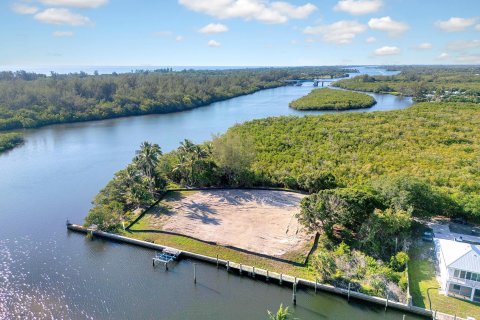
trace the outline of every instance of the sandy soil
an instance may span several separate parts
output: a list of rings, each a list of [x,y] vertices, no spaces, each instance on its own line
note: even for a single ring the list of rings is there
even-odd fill
[[[154,217],[153,225],[161,226],[162,230],[188,235],[202,240],[215,242],[221,245],[229,245],[259,253],[274,256],[281,256],[290,251],[304,248],[313,235],[308,235],[294,216],[301,210],[299,204],[304,195],[281,191],[247,190],[215,190],[190,193],[176,200],[172,200],[162,203],[168,207],[168,213]]]

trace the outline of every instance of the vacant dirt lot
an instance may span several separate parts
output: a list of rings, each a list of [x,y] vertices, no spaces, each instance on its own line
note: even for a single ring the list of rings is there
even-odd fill
[[[249,190],[214,190],[210,191],[196,191],[174,194],[162,202],[163,209],[149,217],[149,227],[174,232],[194,237],[202,240],[215,242],[220,245],[231,246],[273,256],[282,256],[288,252],[300,250],[308,251],[307,245],[312,236],[307,234],[294,216],[301,210],[299,204],[304,195],[281,191]]]

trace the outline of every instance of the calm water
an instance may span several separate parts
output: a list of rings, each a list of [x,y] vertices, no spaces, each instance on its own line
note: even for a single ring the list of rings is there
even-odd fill
[[[91,241],[80,235],[66,232],[65,219],[80,223],[90,207],[91,199],[116,171],[124,167],[132,158],[135,150],[142,141],[149,140],[160,144],[164,151],[173,150],[184,137],[200,142],[211,137],[211,133],[221,133],[233,124],[267,116],[301,114],[287,107],[290,101],[312,90],[311,84],[301,87],[286,87],[268,90],[182,113],[136,117],[78,124],[52,126],[27,132],[24,145],[0,156],[0,319],[22,318],[123,319],[143,318],[148,319],[266,319],[266,309],[275,310],[280,303],[290,304],[292,290],[232,275],[207,265],[199,264],[197,285],[193,285],[191,261],[183,261],[167,273],[151,267],[152,251],[99,240]],[[394,311],[384,312],[382,308],[353,303],[348,304],[345,299],[324,293],[315,296],[312,292],[300,291],[294,315],[302,319],[402,319],[402,314]],[[370,110],[401,109],[411,104],[411,99],[388,96],[376,96],[378,104]]]

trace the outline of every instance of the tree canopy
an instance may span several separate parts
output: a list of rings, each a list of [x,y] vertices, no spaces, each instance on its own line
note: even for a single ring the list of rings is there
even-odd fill
[[[345,110],[365,108],[369,108],[376,104],[376,100],[372,97],[366,94],[362,93],[326,88],[322,88],[313,90],[305,96],[291,102],[289,106],[298,110]]]

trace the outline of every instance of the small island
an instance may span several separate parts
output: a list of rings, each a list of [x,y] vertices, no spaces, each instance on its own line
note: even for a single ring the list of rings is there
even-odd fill
[[[322,88],[320,89],[316,89],[312,91],[307,95],[291,102],[289,105],[292,108],[299,110],[347,110],[354,109],[369,108],[376,104],[376,100],[372,97],[366,94],[362,93],[326,88]]]

